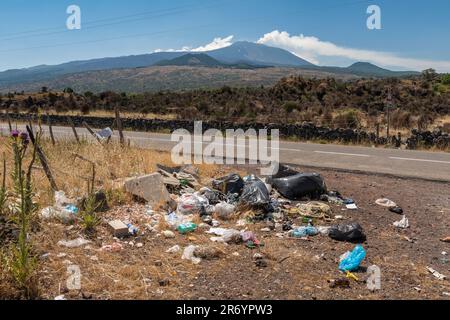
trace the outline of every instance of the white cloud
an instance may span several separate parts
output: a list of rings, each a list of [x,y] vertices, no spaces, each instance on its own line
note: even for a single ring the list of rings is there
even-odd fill
[[[305,36],[302,34],[298,36],[291,36],[288,32],[275,30],[266,34],[256,42],[285,49],[290,51],[294,54],[311,62],[316,64],[320,64],[321,57],[339,57],[359,61],[370,62],[383,67],[394,67],[412,70],[422,71],[428,68],[433,68],[440,72],[450,72],[450,61],[440,61],[423,59],[405,58],[389,52],[366,50],[343,47],[330,42],[322,41],[316,37],[310,36]]]
[[[204,46],[201,46],[197,48],[192,49],[191,51],[196,52],[201,52],[210,51],[227,47],[232,45],[232,41],[234,37],[235,36],[231,35],[225,38],[216,38],[210,43]]]
[[[157,52],[203,52],[210,51],[227,47],[233,45],[232,41],[234,37],[235,36],[231,35],[230,36],[223,38],[218,37],[213,40],[212,42],[200,47],[194,48],[186,46],[180,49],[170,49],[164,50],[160,49],[154,50],[155,54]]]

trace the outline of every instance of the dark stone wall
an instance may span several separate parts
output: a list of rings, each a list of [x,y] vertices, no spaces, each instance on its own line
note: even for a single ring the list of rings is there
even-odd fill
[[[216,129],[223,131],[227,129],[241,129],[246,130],[251,128],[256,130],[267,129],[279,129],[281,136],[288,137],[293,137],[303,140],[322,140],[331,142],[358,143],[367,143],[387,145],[392,145],[398,147],[404,142],[409,149],[414,149],[420,146],[447,149],[450,147],[450,136],[439,131],[431,132],[420,132],[416,130],[412,131],[411,136],[402,141],[401,138],[393,137],[391,139],[383,138],[377,138],[375,133],[362,130],[344,129],[334,129],[317,126],[311,123],[281,125],[256,123],[237,124],[232,122],[225,122],[207,121],[203,123],[203,130]],[[124,130],[151,132],[156,132],[167,131],[172,132],[178,129],[185,129],[191,132],[194,130],[194,121],[147,119],[135,119],[123,118],[122,122]],[[100,129],[114,126],[114,117],[65,116],[57,115],[42,115],[41,120],[43,124],[47,124],[49,119],[53,125],[66,126],[69,124],[68,118],[71,119],[76,127],[82,127],[84,121],[94,128]],[[37,115],[17,114],[9,114],[11,121],[28,122],[31,116],[33,123],[37,121]],[[7,115],[1,112],[0,117],[0,121],[7,121]]]

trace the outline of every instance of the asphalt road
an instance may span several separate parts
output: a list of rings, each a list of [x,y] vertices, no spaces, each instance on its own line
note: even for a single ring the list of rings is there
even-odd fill
[[[445,181],[450,182],[450,153],[417,151],[339,145],[292,142],[281,141],[279,146],[280,162],[311,167],[339,169],[391,175]],[[125,132],[126,139],[130,140],[132,144],[140,147],[164,151],[170,151],[178,142],[171,142],[171,135],[167,134],[136,132]],[[53,131],[56,139],[74,139],[71,127],[54,127]],[[85,128],[77,128],[79,135],[89,140],[93,139]],[[0,124],[0,129],[3,134],[9,132],[6,124]],[[43,127],[44,135],[48,135],[48,127]],[[118,139],[116,131],[113,138]],[[24,130],[23,125],[18,128]]]

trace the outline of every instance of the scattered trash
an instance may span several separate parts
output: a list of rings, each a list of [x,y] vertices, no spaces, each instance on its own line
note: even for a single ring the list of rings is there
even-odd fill
[[[204,188],[199,191],[199,194],[208,200],[210,205],[216,205],[224,201],[226,197],[225,196],[224,194],[216,190],[212,190],[208,188]]]
[[[345,241],[353,243],[361,243],[365,241],[366,237],[361,226],[357,223],[351,223],[349,224],[342,224],[331,227],[328,234],[330,238],[339,241]]]
[[[177,229],[179,233],[184,234],[190,233],[195,231],[197,229],[197,225],[195,223],[189,222],[190,223],[180,224]]]
[[[250,231],[245,231],[247,232],[241,232],[242,241],[245,243],[247,248],[253,249],[261,245],[260,241],[257,239],[254,233]]]
[[[259,254],[256,254],[253,256],[254,260],[255,266],[259,268],[266,268],[268,265],[267,261],[265,260],[263,255]]]
[[[107,140],[112,137],[113,133],[113,132],[110,127],[103,129],[95,134],[101,140]]]
[[[240,199],[242,203],[248,205],[252,207],[263,208],[267,206],[270,202],[270,197],[269,192],[264,182],[254,176],[246,177],[246,181],[243,189],[241,198]]]
[[[100,251],[113,252],[121,252],[119,251],[123,250],[123,245],[119,243],[114,243],[110,245],[104,245],[100,250]]]
[[[186,215],[194,215],[196,214],[203,215],[205,207],[209,205],[208,199],[204,197],[194,194],[183,194],[178,200],[177,211],[179,214]]]
[[[350,288],[350,282],[348,278],[342,278],[338,279],[335,279],[329,280],[329,284],[330,288]]]
[[[215,206],[214,211],[220,219],[225,220],[229,220],[232,215],[235,212],[236,208],[234,205],[224,202],[220,202]]]
[[[212,236],[211,241],[216,242],[229,243],[233,243],[238,244],[243,242],[241,232],[233,229],[216,228],[212,228],[206,233],[211,234],[218,236],[219,237],[213,237]]]
[[[330,231],[331,227],[328,227],[318,226],[317,229],[320,234],[324,236],[328,236]]]
[[[242,178],[237,174],[229,174],[231,175],[214,180],[212,183],[213,188],[220,191],[224,194],[226,195],[231,194],[236,194],[240,195],[241,194],[244,187],[244,182]]]
[[[62,301],[67,300],[65,297],[65,295],[59,295],[55,297],[54,300],[57,301]]]
[[[85,239],[80,237],[81,238],[76,238],[78,239],[68,241],[62,240],[57,243],[59,246],[63,246],[69,248],[75,248],[80,247],[87,244],[91,243],[91,241]]]
[[[331,217],[332,213],[331,207],[325,203],[313,201],[305,204],[298,204],[297,207],[299,211],[298,213],[303,217],[319,219],[327,219]]]
[[[357,245],[353,251],[352,252],[348,252],[341,257],[342,258],[338,269],[344,272],[351,271],[355,271],[359,269],[361,262],[365,259],[366,255],[366,251],[364,249],[361,245]]]
[[[108,226],[113,236],[119,238],[125,237],[129,235],[129,228],[126,224],[119,220],[115,220],[108,223]]]
[[[277,190],[281,195],[290,200],[300,200],[307,197],[312,200],[317,200],[321,198],[319,197],[327,192],[327,188],[324,180],[319,174],[313,173],[300,173],[296,172],[291,169],[289,169],[278,173],[275,177],[268,179],[268,183],[272,184],[273,188]]]
[[[172,247],[167,250],[166,253],[173,254],[177,253],[181,251],[181,247],[178,245],[176,245]]]
[[[447,278],[446,276],[438,272],[432,268],[431,267],[427,267],[427,270],[435,277],[439,280],[443,281],[444,280]]]
[[[42,209],[40,213],[41,217],[45,220],[57,219],[58,220],[65,224],[69,224],[75,222],[79,209],[72,203],[75,201],[68,199],[63,191],[56,191],[54,195],[54,199],[55,205],[53,206]]]
[[[206,260],[211,260],[220,258],[223,253],[222,251],[217,248],[209,246],[198,246],[194,251],[194,253],[195,257]]]
[[[403,219],[399,221],[393,223],[394,226],[398,228],[406,229],[410,227],[408,218],[405,216],[403,216]]]
[[[296,238],[303,238],[309,236],[315,236],[319,234],[319,232],[316,227],[310,226],[306,226],[308,227],[301,227],[297,228],[292,231],[291,235]]]
[[[403,210],[401,207],[397,206],[393,207],[391,207],[390,206],[389,211],[397,214],[402,215],[404,211]]]
[[[397,207],[397,204],[394,202],[386,198],[384,198],[376,200],[376,204],[384,207],[391,208]]]
[[[182,257],[183,260],[191,260],[193,264],[198,264],[200,263],[202,259],[195,256],[195,251],[197,248],[197,246],[192,245],[187,247],[184,250]]]
[[[346,207],[347,209],[352,210],[358,210],[358,208],[356,204],[354,203],[350,204],[347,204]]]

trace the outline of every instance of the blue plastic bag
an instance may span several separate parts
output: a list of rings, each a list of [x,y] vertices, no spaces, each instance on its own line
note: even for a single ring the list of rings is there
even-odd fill
[[[293,237],[299,238],[303,238],[309,236],[314,236],[318,234],[319,233],[318,229],[312,226],[308,226],[306,227],[300,227],[294,230],[292,234]]]
[[[338,269],[344,272],[349,271],[356,271],[359,267],[361,263],[365,258],[366,256],[366,252],[362,246],[361,245],[357,245],[354,250],[347,255],[341,262]]]

